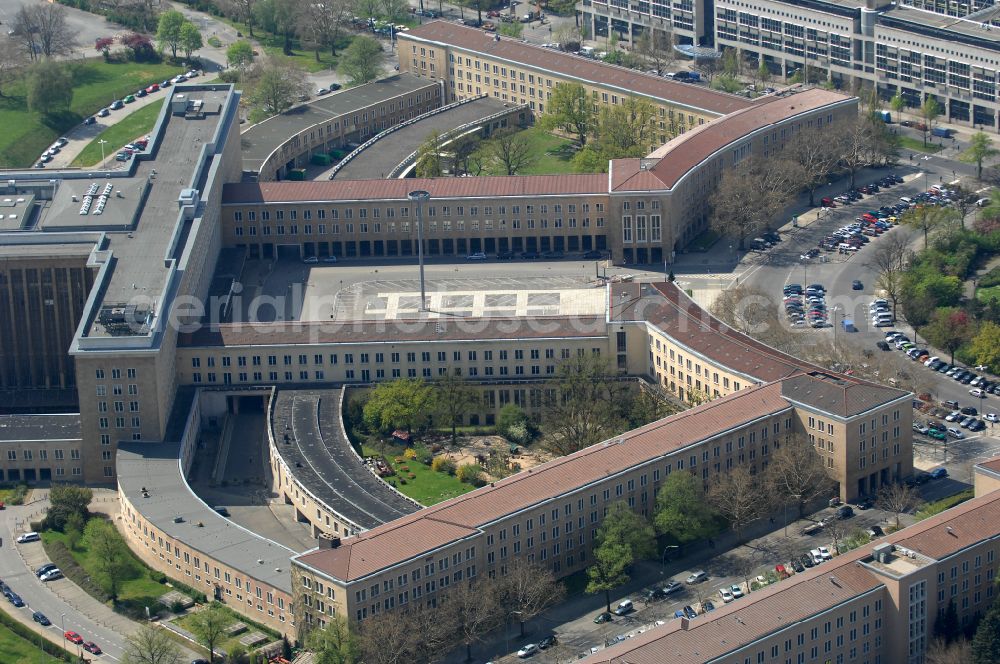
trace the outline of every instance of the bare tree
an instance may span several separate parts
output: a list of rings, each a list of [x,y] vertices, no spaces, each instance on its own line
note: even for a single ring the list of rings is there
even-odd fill
[[[733,288],[724,290],[716,297],[710,308],[711,313],[721,320],[738,331],[748,335],[756,336],[766,326],[777,321],[777,310],[775,304],[763,290],[744,284],[740,284]]]
[[[674,39],[673,33],[655,29],[648,29],[641,34],[636,43],[636,52],[641,56],[655,69],[657,74],[662,75],[665,71],[677,58],[673,48]]]
[[[949,644],[943,639],[938,638],[933,640],[928,647],[924,660],[925,664],[967,664],[974,661],[971,648],[971,643],[961,638]]]
[[[125,651],[122,657],[123,664],[181,664],[181,655],[179,647],[168,635],[165,630],[151,624],[143,624],[134,632],[126,638]]]
[[[857,172],[869,163],[869,152],[872,141],[871,125],[867,117],[858,116],[829,128],[825,135],[830,137],[831,142],[838,141],[838,150],[841,156],[840,164],[848,172],[850,179],[850,188],[854,187]]]
[[[45,3],[33,5],[23,5],[16,14],[12,30],[22,41],[33,58],[39,55],[50,57],[70,53],[77,44],[74,30],[66,23],[66,7],[56,3]]]
[[[828,179],[829,175],[840,159],[841,155],[836,141],[831,141],[828,132],[815,128],[808,128],[799,131],[785,148],[782,154],[793,162],[798,168],[799,180],[809,193],[809,206],[815,206],[814,198],[815,190]]]
[[[918,494],[910,487],[902,483],[897,482],[883,487],[879,492],[875,504],[881,509],[894,514],[896,528],[900,528],[900,515],[913,509],[921,502]]]
[[[709,489],[708,496],[709,501],[718,512],[729,521],[738,538],[742,539],[744,527],[750,522],[762,515],[768,503],[768,497],[760,478],[746,467],[740,466],[721,476]]]
[[[903,277],[910,261],[912,254],[909,248],[908,239],[897,233],[893,233],[888,237],[883,239],[874,247],[869,264],[877,273],[877,285],[893,303],[893,311],[896,311],[902,292]]]
[[[313,46],[315,57],[318,63],[320,51],[327,48],[332,56],[336,56],[337,43],[345,27],[352,18],[353,6],[350,0],[326,0],[322,2],[307,3],[303,5],[298,15],[299,25],[298,31],[308,43]]]
[[[445,598],[444,615],[438,618],[452,626],[466,648],[466,661],[471,661],[472,646],[482,641],[489,632],[503,623],[504,617],[499,603],[498,588],[488,581],[455,584]]]
[[[476,409],[479,403],[479,392],[476,386],[467,381],[460,375],[456,373],[449,373],[437,379],[432,385],[434,389],[434,412],[441,418],[441,422],[451,428],[451,441],[454,446],[457,439],[457,428],[463,421],[467,413]]]
[[[299,96],[306,93],[308,86],[304,71],[285,59],[273,56],[264,63],[257,65],[250,73],[250,91],[247,97],[249,103],[267,117],[285,111],[295,103]]]
[[[414,630],[412,616],[401,611],[385,612],[367,619],[360,624],[359,648],[363,656],[362,660],[367,664],[402,664],[415,660],[413,651],[414,639],[420,639],[423,635],[418,631]]]
[[[834,484],[825,466],[824,459],[804,438],[794,437],[786,441],[774,451],[767,469],[767,477],[774,492],[784,500],[789,500],[797,507],[799,519],[804,515],[805,506],[814,499],[828,494],[832,491]]]
[[[484,143],[481,149],[491,162],[509,176],[514,175],[536,162],[538,158],[529,142],[522,133],[511,129],[497,131],[489,140]]]
[[[499,603],[504,615],[504,621],[516,614],[520,625],[520,633],[523,638],[525,623],[561,601],[565,595],[565,587],[557,582],[550,568],[527,562],[523,558],[513,559],[508,568],[507,574],[497,578]]]
[[[228,0],[227,4],[234,9],[239,16],[241,21],[247,26],[249,37],[253,38],[254,34],[253,30],[254,26],[254,10],[257,0]]]
[[[840,543],[847,537],[847,529],[844,522],[834,517],[834,519],[828,522],[824,528],[831,538],[833,547],[834,555],[840,555]]]
[[[408,649],[411,655],[409,662],[434,662],[442,659],[442,654],[450,650],[455,636],[454,626],[441,613],[440,608],[431,608],[421,602],[417,602],[404,614],[406,622],[410,628],[410,639]],[[390,612],[390,616],[395,615]]]
[[[711,225],[719,233],[736,239],[742,251],[746,238],[759,229],[767,227],[778,213],[783,210],[790,199],[796,185],[796,169],[788,161],[780,159],[760,159],[749,157],[735,167],[726,170],[715,192],[711,197]]]
[[[542,427],[545,435],[543,445],[550,452],[559,456],[571,453],[610,437],[617,431],[621,430],[621,420],[615,406],[624,400],[624,393],[629,389],[626,384],[616,381],[609,371],[608,363],[602,356],[589,354],[567,359],[557,367],[556,377],[546,385],[544,390]]]

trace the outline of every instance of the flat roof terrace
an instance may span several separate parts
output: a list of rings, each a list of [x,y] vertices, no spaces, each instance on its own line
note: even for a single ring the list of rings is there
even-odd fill
[[[436,87],[438,82],[406,74],[400,74],[389,78],[376,81],[354,88],[346,89],[301,105],[249,127],[241,135],[244,171],[259,171],[267,157],[292,136],[322,121],[382,102],[427,87]]]
[[[441,112],[432,111],[417,119],[412,123],[387,135],[359,153],[330,178],[339,180],[385,178],[424,142],[434,132],[444,133],[459,127],[476,123],[506,110],[513,111],[518,105],[488,97],[482,97]]]
[[[81,441],[80,424],[80,417],[78,413],[59,414],[13,415],[0,416],[0,442],[74,441]]]
[[[417,511],[420,506],[394,491],[367,469],[353,449],[343,429],[340,411],[342,389],[321,390],[281,390],[276,394],[271,423],[276,450],[295,477],[310,493],[344,518],[363,528],[368,529]]]
[[[282,545],[262,537],[219,515],[193,493],[181,471],[179,457],[180,443],[143,443],[119,443],[117,458],[117,472],[119,489],[138,512],[139,516],[164,533],[207,556],[279,590],[291,593],[291,578],[289,572],[289,560],[296,552]]]
[[[900,29],[951,42],[956,42],[993,51],[1000,51],[1000,28],[987,22],[996,18],[984,15],[983,20],[973,20],[945,15],[908,6],[896,5],[879,14],[879,27]]]

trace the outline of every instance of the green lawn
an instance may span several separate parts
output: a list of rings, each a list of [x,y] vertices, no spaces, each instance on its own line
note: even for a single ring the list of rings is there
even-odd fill
[[[940,151],[941,147],[930,142],[930,137],[927,145],[925,146],[922,139],[918,139],[908,136],[901,136],[899,138],[899,148],[902,150],[916,151],[928,153],[936,153]]]
[[[101,58],[72,63],[75,85],[73,99],[69,110],[46,116],[28,110],[25,86],[22,81],[16,81],[3,88],[4,96],[0,98],[0,159],[0,168],[30,167],[40,154],[63,133],[111,102],[150,84],[169,78],[181,72],[181,68],[165,64],[145,63],[105,63]]]
[[[924,504],[917,512],[915,516],[918,521],[940,513],[974,497],[974,490],[971,488],[945,498]]]
[[[538,157],[534,163],[521,171],[519,175],[562,174],[575,172],[571,160],[576,153],[575,146],[575,141],[552,134],[539,127],[530,127],[520,133],[530,141],[532,154]],[[503,175],[501,170],[483,172],[483,175]]]
[[[153,575],[160,576],[148,567],[129,550],[129,566],[132,571],[131,578],[123,582],[119,595],[119,603],[123,608],[132,607],[152,607],[158,603],[158,598],[172,589],[155,580]],[[75,548],[70,550],[74,560],[88,573],[96,577],[94,560],[87,544],[87,537],[82,537]],[[66,544],[66,534],[55,531],[46,531],[42,533],[43,543],[48,544],[56,541],[60,541]]]
[[[0,625],[0,651],[4,656],[4,661],[19,664],[62,664],[61,661],[42,652],[36,645],[16,634],[5,626]]]
[[[407,459],[400,463],[395,462],[397,457],[401,458],[404,451],[403,446],[386,446],[384,455],[397,474],[384,479],[402,493],[424,505],[432,505],[473,490],[473,486],[460,482],[455,476],[440,472],[435,472],[431,467],[416,460]],[[365,445],[362,452],[366,457],[380,454],[376,448]],[[409,472],[401,470],[403,467],[409,468]],[[414,477],[408,477],[411,473]]]
[[[335,70],[337,63],[337,58],[332,56],[328,50],[320,52],[318,61],[315,52],[301,48],[297,40],[293,40],[292,55],[283,54],[284,39],[270,33],[255,25],[253,39],[260,44],[263,49],[268,55],[286,58],[311,73]],[[218,20],[222,21],[244,34],[244,38],[249,39],[247,28],[243,23],[219,16]],[[345,32],[338,44],[338,53],[349,44],[355,33]]]
[[[111,126],[96,137],[86,146],[72,163],[71,166],[91,166],[96,164],[101,160],[102,152],[100,140],[105,140],[104,153],[107,157],[113,157],[118,150],[128,143],[149,133],[155,123],[163,104],[162,100],[150,104],[137,110],[124,118],[116,124]]]
[[[225,605],[217,604],[220,608],[232,617],[232,622],[242,622],[247,626],[247,630],[231,638],[227,638],[216,644],[216,650],[220,649],[228,653],[232,651],[237,645],[243,646],[239,643],[239,639],[254,631],[259,631],[269,636],[271,640],[275,640],[280,639],[280,635],[273,630],[254,625]],[[191,624],[193,619],[196,614],[192,611],[182,616],[176,618],[170,622],[194,634]],[[203,651],[207,654],[207,649]]]

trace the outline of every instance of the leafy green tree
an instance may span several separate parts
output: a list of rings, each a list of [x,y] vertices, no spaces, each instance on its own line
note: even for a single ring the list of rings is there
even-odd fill
[[[151,624],[141,624],[138,629],[126,637],[125,650],[121,660],[123,664],[180,664],[182,660],[180,650],[176,643],[170,638],[165,630]]]
[[[906,105],[905,100],[901,93],[897,91],[897,94],[892,97],[890,101],[890,106],[893,110],[896,115],[896,120],[899,121],[899,114],[905,109]]]
[[[234,42],[228,47],[226,52],[228,65],[237,69],[243,74],[254,62],[254,50],[252,45],[248,42],[244,40],[239,40]]]
[[[757,72],[757,77],[763,85],[770,81],[771,77],[771,73],[763,57],[761,57]]]
[[[66,545],[70,550],[74,550],[83,536],[83,533],[86,526],[86,522],[81,514],[77,512],[73,512],[68,515],[64,528],[64,532],[66,537]]]
[[[943,615],[939,615],[934,624],[934,632],[936,637],[944,640],[946,644],[948,644],[960,637],[961,629],[957,609],[954,598],[950,598],[946,609]]]
[[[416,428],[422,428],[427,424],[428,416],[432,409],[434,399],[433,388],[420,379],[403,378],[378,384],[371,392],[364,407],[364,419],[372,429],[387,432],[401,428],[411,433]]]
[[[477,409],[480,399],[479,390],[457,373],[450,372],[433,382],[434,396],[434,413],[439,417],[439,421],[451,427],[451,436],[452,444],[456,444],[457,436],[457,427],[463,423],[466,414]]]
[[[72,101],[74,83],[71,74],[66,66],[54,60],[45,59],[35,64],[28,70],[26,81],[27,87],[27,100],[29,108],[33,111],[47,115],[56,111],[68,109]]]
[[[181,27],[179,36],[178,45],[184,53],[186,58],[190,60],[192,53],[203,47],[203,42],[200,30],[191,21],[185,21]]]
[[[310,651],[314,652],[316,664],[358,664],[360,660],[361,649],[358,636],[351,630],[347,620],[344,616],[338,614],[331,617],[323,628],[310,630],[306,639],[306,644]]]
[[[603,173],[608,171],[609,167],[609,159],[600,148],[593,145],[588,145],[576,153],[572,159],[573,170],[578,173]]]
[[[985,321],[980,324],[976,334],[973,338],[969,350],[976,359],[977,364],[985,365],[993,369],[1000,368],[1000,325],[990,321]]]
[[[1000,661],[1000,602],[995,601],[993,605],[979,624],[972,642],[972,664],[994,664]]]
[[[927,249],[929,235],[931,231],[944,225],[953,215],[953,211],[948,209],[935,206],[924,205],[907,210],[900,219],[902,223],[910,226],[922,232],[924,239],[924,248]]]
[[[182,28],[187,21],[182,13],[176,10],[168,10],[160,15],[157,28],[156,39],[160,47],[161,51],[165,48],[170,48],[173,59],[177,57],[177,51],[181,43]]]
[[[126,543],[112,524],[102,519],[94,518],[89,521],[85,529],[85,537],[94,562],[97,580],[113,601],[117,601],[122,584],[135,572]]]
[[[921,328],[921,332],[928,341],[936,347],[949,352],[952,364],[954,362],[954,353],[973,336],[975,329],[975,322],[965,310],[952,307],[944,307],[936,310],[932,315],[929,324]]]
[[[189,624],[191,630],[200,643],[208,649],[210,653],[209,662],[214,662],[215,648],[223,639],[230,624],[234,622],[230,614],[218,604],[213,603],[192,615]]]
[[[626,583],[630,580],[628,569],[632,563],[631,552],[626,545],[610,541],[606,541],[595,547],[593,554],[593,564],[587,568],[588,581],[585,592],[592,594],[605,592],[606,610],[610,613],[610,591]]]
[[[653,521],[658,532],[671,538],[680,544],[707,538],[714,533],[714,513],[707,502],[700,482],[690,473],[678,472],[669,474],[657,495]]]
[[[922,133],[924,146],[926,146],[928,134],[930,133],[938,118],[942,112],[942,108],[940,104],[933,95],[929,95],[924,102],[920,110],[920,114],[923,121],[923,128]]]
[[[657,114],[656,109],[649,100],[630,96],[617,105],[602,108],[599,114],[597,133],[600,146],[608,158],[612,159],[643,156],[653,144],[657,130],[656,118]]]
[[[653,527],[643,516],[629,508],[625,502],[619,501],[611,505],[606,516],[598,529],[597,538],[598,544],[609,540],[624,544],[629,550],[633,561],[649,559],[656,557],[656,548],[655,531]]]
[[[357,36],[341,54],[338,67],[341,73],[348,77],[351,83],[355,85],[366,83],[375,79],[380,71],[384,57],[381,45],[373,38],[366,36]]]
[[[54,484],[49,491],[49,500],[50,504],[46,516],[48,526],[60,531],[64,529],[72,514],[76,514],[80,520],[73,523],[85,523],[88,516],[88,508],[93,496],[91,488],[68,484]]]
[[[960,156],[960,160],[966,163],[976,164],[977,170],[977,179],[982,180],[983,164],[985,160],[996,156],[1000,151],[993,147],[993,141],[985,132],[979,131],[972,135],[969,146]]]
[[[586,90],[581,84],[573,83],[558,83],[552,93],[552,97],[548,100],[546,113],[541,117],[541,123],[544,128],[550,129],[559,129],[576,136],[580,146],[585,146],[589,136],[593,133],[596,123],[596,115],[593,109],[593,105]]]
[[[501,23],[497,31],[502,35],[513,38],[519,39],[522,37],[524,24],[518,21],[513,22]]]
[[[711,88],[732,94],[737,93],[744,89],[744,85],[736,78],[728,74],[722,74],[722,75],[715,77],[711,85]]]

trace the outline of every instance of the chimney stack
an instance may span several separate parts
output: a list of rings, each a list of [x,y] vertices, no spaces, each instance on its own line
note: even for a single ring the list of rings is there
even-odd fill
[[[318,537],[318,548],[323,549],[335,549],[339,547],[341,543],[341,538],[337,536],[327,533],[321,533]]]

